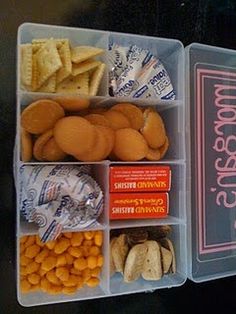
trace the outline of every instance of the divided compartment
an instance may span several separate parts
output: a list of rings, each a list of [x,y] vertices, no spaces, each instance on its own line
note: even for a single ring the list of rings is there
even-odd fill
[[[101,61],[107,64],[107,58],[106,53],[108,45],[108,32],[104,31],[85,29],[80,29],[68,27],[64,27],[48,25],[29,23],[24,23],[19,27],[18,32],[18,49],[17,72],[17,89],[18,93],[21,89],[20,82],[20,44],[24,44],[29,43],[34,39],[41,38],[65,38],[70,40],[71,47],[80,46],[92,46],[100,48],[105,50],[105,53],[100,56],[97,56],[96,59]],[[106,69],[98,91],[98,95],[108,95],[108,70]]]
[[[151,106],[157,110],[161,116],[164,122],[166,130],[167,135],[169,139],[170,144],[167,152],[165,156],[160,160],[155,162],[161,162],[170,163],[178,161],[183,161],[185,158],[185,147],[184,124],[184,110],[182,102],[174,101],[165,101],[165,102],[157,100],[151,104],[148,101],[144,100],[133,99],[129,98],[128,100],[122,98],[114,97],[110,97],[96,96],[85,98],[90,100],[90,108],[98,108],[102,107],[109,108],[118,103],[129,102],[140,107],[145,108],[151,105]],[[74,96],[68,95],[61,96],[58,94],[34,93],[22,93],[18,95],[18,116],[17,118],[18,124],[20,127],[20,113],[31,103],[37,100],[42,99],[49,99],[57,101],[57,99],[63,98],[64,99],[75,99],[73,100],[84,98],[75,94]],[[80,115],[80,111],[71,113],[65,112],[70,115]],[[77,162],[75,159],[73,160],[67,158],[64,162]],[[18,142],[20,143],[19,126],[17,133]],[[21,148],[19,144],[17,154],[20,156],[20,150]],[[32,162],[37,162],[39,161],[32,160]],[[149,161],[143,160],[145,162],[149,163]],[[142,161],[137,161],[138,164]]]
[[[41,291],[31,292],[26,294],[21,292],[20,289],[20,237],[17,238],[17,295],[18,301],[21,305],[26,307],[40,305],[59,303],[66,302],[99,298],[109,295],[109,282],[108,278],[109,274],[108,273],[109,267],[108,263],[109,261],[107,256],[108,252],[107,248],[109,244],[109,233],[106,228],[103,232],[103,237],[102,254],[104,258],[104,263],[102,267],[102,270],[99,277],[100,278],[100,282],[98,286],[94,288],[90,288],[85,285],[84,287],[79,289],[76,293],[70,295],[60,294],[54,295],[45,293]]]
[[[171,170],[171,188],[169,192],[168,191],[169,197],[169,213],[167,217],[163,218],[142,219],[112,220],[110,221],[110,225],[111,229],[148,226],[163,225],[168,224],[173,225],[177,225],[181,223],[185,223],[186,217],[185,191],[186,191],[185,181],[186,173],[186,168],[185,164],[179,163],[168,164]],[[143,163],[141,164],[147,166],[147,163]],[[113,162],[111,165],[115,165]],[[158,165],[162,164],[155,164]]]
[[[67,232],[70,231],[74,232],[86,230],[106,230],[109,224],[109,220],[108,213],[109,213],[108,202],[109,193],[108,188],[108,166],[104,162],[99,164],[95,164],[91,165],[91,175],[99,185],[104,195],[104,207],[103,211],[96,222],[89,226],[84,229],[79,227],[71,229],[64,229],[63,232]],[[36,224],[27,222],[20,214],[20,205],[18,201],[17,215],[19,215],[18,224],[19,222],[18,229],[18,235],[26,235],[33,234],[37,233],[38,228]],[[72,165],[78,165],[78,168],[83,163],[75,163]],[[36,163],[33,165],[41,165],[41,163]],[[55,163],[50,163],[51,167]],[[27,166],[26,162],[24,165]],[[49,165],[48,163],[44,165]]]
[[[174,274],[169,273],[163,276],[160,280],[150,281],[145,280],[141,277],[137,280],[129,283],[125,283],[123,279],[123,275],[120,273],[115,273],[110,279],[110,288],[111,294],[128,294],[138,292],[148,291],[152,291],[157,289],[178,286],[183,285],[187,278],[186,270],[187,264],[186,248],[185,243],[186,243],[185,239],[186,225],[182,224],[172,225],[172,230],[171,234],[167,237],[172,241],[174,248],[175,252],[176,264],[176,273]],[[157,220],[156,225],[157,226],[159,225]]]
[[[144,49],[148,49],[154,56],[160,60],[166,69],[172,83],[174,90],[176,94],[176,100],[184,101],[184,64],[185,66],[184,57],[184,49],[183,45],[180,41],[173,39],[160,38],[148,36],[143,36],[131,34],[123,34],[115,32],[111,32],[109,38],[109,44],[114,43],[124,47],[129,47],[132,45],[137,45],[137,47]]]

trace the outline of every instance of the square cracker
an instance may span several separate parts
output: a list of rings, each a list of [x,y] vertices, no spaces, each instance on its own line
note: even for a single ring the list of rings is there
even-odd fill
[[[95,68],[101,64],[101,63],[102,62],[91,59],[89,59],[87,60],[77,64],[73,63],[72,68],[72,75],[75,76],[82,73],[89,71]]]
[[[54,73],[51,77],[50,76],[44,84],[43,82],[43,84],[37,91],[37,92],[41,92],[54,93],[56,89],[56,73]]]
[[[62,39],[46,38],[36,38],[38,39],[33,39],[32,41],[33,51],[34,53],[38,51],[42,46],[44,44],[49,40],[54,40],[56,44],[57,49],[61,49],[59,48],[67,41],[69,40],[67,39]]]
[[[32,77],[32,45],[30,44],[22,44],[20,47],[20,80],[22,84],[26,86],[27,89],[31,87]]]
[[[48,40],[39,50],[35,55],[36,63],[38,74],[37,88],[41,87],[42,84],[51,76],[58,70],[62,67],[62,63],[56,47],[56,44],[54,40]]]
[[[64,42],[60,48],[58,50],[59,55],[62,63],[62,67],[58,70],[56,77],[57,84],[64,80],[66,78],[71,74],[72,70],[71,54],[70,49],[69,40],[64,40]]]
[[[101,63],[93,72],[90,78],[89,91],[89,95],[91,96],[95,96],[97,94],[99,86],[105,71],[105,64],[103,63]]]
[[[103,49],[95,47],[87,46],[79,46],[72,48],[71,55],[72,62],[77,63],[79,63],[83,61],[91,58],[98,55],[103,53],[104,51]]]
[[[86,72],[75,76],[70,76],[66,79],[57,85],[56,90],[56,92],[63,93],[76,93],[81,94],[88,95],[89,87],[89,76],[88,72]]]

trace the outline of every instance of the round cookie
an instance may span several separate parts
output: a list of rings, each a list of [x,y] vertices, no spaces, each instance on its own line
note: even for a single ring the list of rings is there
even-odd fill
[[[133,129],[139,130],[143,127],[144,121],[143,114],[141,110],[136,106],[130,103],[118,103],[111,108],[111,110],[115,110],[120,112],[124,114],[128,119]]]
[[[53,137],[53,130],[51,129],[40,135],[36,140],[33,147],[33,155],[36,160],[40,161],[44,161],[42,154],[43,150],[43,148],[48,141]]]
[[[110,127],[110,123],[109,121],[104,115],[100,114],[89,114],[83,117],[91,123],[95,125],[100,125],[108,127]]]
[[[116,131],[115,144],[113,150],[114,154],[121,160],[126,161],[134,161],[143,159],[147,155],[148,147],[148,146],[143,136],[136,130],[129,128],[124,128],[126,129],[121,129]]]
[[[122,113],[118,111],[114,110],[109,110],[103,113],[103,114],[107,119],[110,123],[111,128],[115,130],[126,128],[128,128],[131,126],[129,121],[127,117]]]
[[[165,155],[169,147],[169,140],[167,136],[166,137],[164,144],[159,148],[160,152],[160,155],[162,159]]]
[[[140,130],[147,142],[150,147],[154,149],[158,148],[163,145],[165,141],[166,135],[165,127],[162,119],[159,114],[151,109],[146,109],[143,114],[144,118],[144,125],[142,129]]]
[[[101,133],[102,132],[106,139],[108,144],[106,154],[104,158],[108,157],[110,154],[114,146],[115,140],[115,131],[109,127],[99,125],[95,126],[100,129]]]
[[[46,161],[60,161],[64,159],[65,159],[66,155],[60,148],[55,141],[55,140],[52,136],[45,144],[42,149],[42,159]]]
[[[146,157],[147,160],[153,161],[157,161],[161,159],[160,149],[159,148],[155,149],[153,149],[149,147]]]
[[[31,134],[30,134],[23,128],[21,128],[20,136],[21,138],[21,159],[23,162],[27,162],[31,160],[32,156],[33,146]]]
[[[78,116],[69,116],[61,119],[56,123],[53,132],[55,140],[58,146],[66,153],[74,156],[78,155],[82,155],[93,150],[94,146],[96,142],[96,131],[95,127],[90,122],[83,118]]]
[[[103,160],[108,155],[107,153],[109,144],[103,132],[100,128],[95,126],[96,132],[96,140],[94,146],[88,151],[82,154],[78,154],[74,155],[75,158],[81,161],[85,161],[90,162]]]
[[[57,102],[50,100],[46,99],[42,99],[32,103],[24,109],[21,115],[21,124],[24,129],[30,133],[35,134],[39,134],[43,133],[49,129],[53,128],[54,124],[61,118],[65,116],[64,110]]]
[[[77,112],[78,111],[83,110],[89,107],[90,103],[89,99],[85,98],[73,97],[64,97],[66,98],[61,97],[56,99],[59,104],[63,107],[65,111],[73,112]]]

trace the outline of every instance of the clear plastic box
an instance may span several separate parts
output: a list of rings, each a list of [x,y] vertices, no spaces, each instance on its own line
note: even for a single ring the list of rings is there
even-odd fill
[[[232,251],[222,259],[218,260],[216,268],[212,267],[215,262],[214,256],[210,261],[199,261],[197,241],[198,235],[196,223],[197,207],[195,200],[196,193],[195,186],[197,177],[192,161],[192,153],[197,149],[193,140],[195,122],[194,117],[195,111],[193,107],[195,103],[195,78],[193,74],[188,75],[185,83],[185,64],[187,65],[186,73],[190,73],[195,68],[196,62],[205,61],[200,59],[206,54],[217,51],[219,55],[219,60],[223,60],[227,64],[229,54],[236,59],[236,52],[215,48],[210,48],[200,45],[194,45],[185,51],[181,42],[177,40],[118,33],[85,29],[26,23],[19,27],[18,33],[17,88],[17,126],[15,160],[15,178],[17,197],[17,291],[19,303],[25,306],[29,306],[80,300],[127,294],[183,285],[188,277],[196,281],[206,280],[236,273],[235,256]],[[94,289],[81,289],[76,294],[69,296],[60,295],[54,296],[36,292],[22,295],[19,288],[19,236],[27,234],[35,234],[37,229],[22,221],[20,217],[19,204],[19,183],[20,177],[19,168],[24,164],[20,160],[20,142],[19,138],[20,124],[20,114],[23,108],[31,102],[37,99],[44,98],[55,99],[59,94],[34,93],[21,90],[19,74],[19,50],[20,44],[31,42],[32,38],[46,38],[44,37],[68,38],[73,45],[79,44],[96,46],[108,50],[109,43],[114,42],[125,46],[135,44],[140,47],[148,49],[162,61],[169,74],[176,93],[176,100],[167,101],[152,99],[145,101],[138,99],[109,97],[108,88],[108,73],[105,73],[102,84],[99,90],[98,96],[90,98],[92,106],[112,106],[115,102],[128,101],[141,105],[152,105],[160,112],[164,120],[171,143],[169,151],[163,160],[155,162],[137,162],[141,164],[167,164],[171,166],[172,174],[172,187],[170,193],[170,203],[169,216],[164,219],[155,219],[124,221],[109,221],[109,190],[109,166],[117,163],[108,160],[91,164],[94,176],[103,189],[105,196],[105,204],[104,213],[93,228],[97,230],[104,230],[104,240],[103,251],[105,262],[102,273],[100,286]],[[173,231],[171,235],[175,250],[177,265],[177,273],[165,275],[160,281],[146,281],[141,279],[129,284],[124,283],[121,276],[117,274],[111,278],[109,274],[109,246],[110,230],[120,228],[139,227],[153,225],[166,225],[172,225]],[[26,164],[38,164],[37,160]],[[102,60],[107,63],[106,54]],[[74,162],[70,164],[82,164],[79,162]],[[208,62],[213,56],[208,56]],[[236,232],[232,237],[236,238]],[[185,91],[187,96],[185,102]],[[225,267],[228,272],[224,271]]]

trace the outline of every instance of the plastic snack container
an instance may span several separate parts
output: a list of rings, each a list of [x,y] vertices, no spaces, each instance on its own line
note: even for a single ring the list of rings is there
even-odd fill
[[[19,26],[17,45],[17,123],[14,168],[17,199],[17,295],[19,303],[24,306],[30,306],[98,298],[148,291],[179,286],[184,284],[187,278],[197,282],[205,281],[236,274],[236,165],[236,51],[193,43],[185,49],[179,40],[77,28],[26,23]],[[163,118],[171,144],[168,152],[162,160],[154,162],[116,162],[107,160],[91,163],[93,177],[97,180],[104,192],[105,203],[104,210],[96,225],[85,230],[103,230],[104,240],[103,247],[104,263],[99,287],[93,288],[83,288],[73,295],[51,295],[41,292],[21,293],[19,286],[19,240],[22,235],[37,234],[36,227],[23,221],[20,214],[19,194],[21,177],[20,168],[23,164],[37,165],[57,163],[31,161],[24,164],[20,159],[20,113],[31,102],[41,98],[56,99],[58,94],[41,93],[22,91],[20,85],[20,44],[29,43],[35,38],[51,38],[68,38],[72,45],[87,45],[99,47],[108,50],[109,44],[113,42],[123,46],[135,45],[148,50],[162,61],[171,79],[176,95],[176,100],[158,100],[153,98],[146,100],[131,98],[117,98],[109,96],[109,78],[106,72],[97,96],[90,97],[91,105],[109,107],[118,102],[128,101],[138,105],[154,106]],[[175,274],[167,274],[157,281],[147,281],[140,279],[128,284],[124,282],[120,273],[110,277],[109,270],[109,243],[111,230],[133,227],[153,226],[155,225],[169,225],[173,228],[170,237],[175,249],[177,270]],[[116,164],[129,165],[141,164],[148,165],[170,165],[172,175],[169,196],[169,216],[161,219],[129,220],[109,220],[109,167]],[[80,162],[62,162],[66,164],[85,164]],[[106,53],[102,58],[103,62],[107,63]]]

